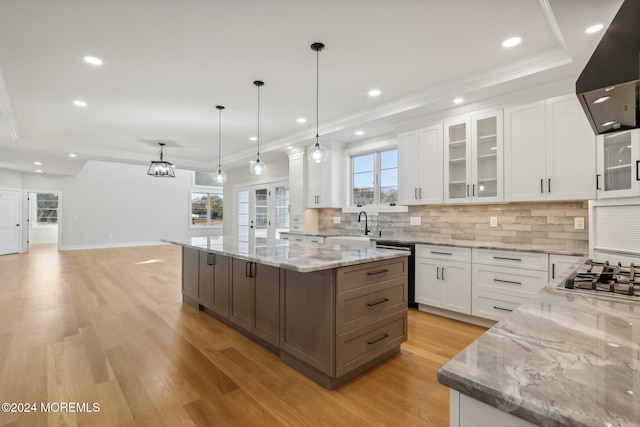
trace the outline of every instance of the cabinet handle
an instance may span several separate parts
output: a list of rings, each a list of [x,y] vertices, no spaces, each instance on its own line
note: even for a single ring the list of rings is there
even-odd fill
[[[381,270],[374,271],[370,272],[367,272],[367,275],[372,276],[370,275],[375,275],[385,273],[390,271],[387,269],[383,269]]]
[[[548,192],[551,193],[551,178],[549,178],[548,181]]]
[[[430,251],[431,254],[447,255],[451,256],[452,254],[453,253],[446,252]]]
[[[211,253],[208,253],[207,256],[207,265],[211,265],[211,266],[215,265],[216,260],[215,258],[215,254]]]
[[[250,262],[246,262],[245,265],[245,276],[247,277],[251,277],[250,274]]]
[[[419,188],[419,198],[422,199],[422,188]]]
[[[522,259],[506,257],[493,256],[494,259],[501,260],[518,261],[522,261]]]
[[[540,179],[540,189],[541,193],[544,193],[544,179]]]
[[[504,311],[511,312],[514,310],[510,309],[504,308],[497,306],[493,306],[494,309],[502,310]]]
[[[636,180],[639,181],[640,181],[640,160],[636,161]]]
[[[442,267],[441,279],[444,280],[445,280],[445,267]]]
[[[601,175],[602,174],[596,174],[596,190],[601,190],[600,186],[599,179]]]
[[[436,275],[437,279],[440,279],[439,275],[439,271],[440,267],[438,265],[437,268]]]
[[[414,188],[414,198],[417,199],[418,199],[417,190],[417,188]]]
[[[381,304],[386,302],[389,301],[389,298],[384,298],[380,300],[372,303],[368,303],[366,304],[370,307],[374,307],[373,306]]]
[[[476,184],[473,184],[472,187],[472,196],[475,197],[475,190]]]
[[[552,279],[555,279],[555,263],[552,263]]]
[[[467,184],[466,188],[467,190],[467,197],[471,196],[470,195],[470,193],[469,189],[470,191],[469,187],[471,187]]]
[[[371,345],[384,339],[390,336],[389,335],[389,334],[384,333],[381,337],[372,341],[367,341],[367,344]]]
[[[257,263],[253,262],[251,264],[251,277],[256,277],[256,273]]]
[[[492,279],[496,282],[505,283],[513,284],[522,285],[522,282],[513,281],[500,279],[494,279],[496,278]]]

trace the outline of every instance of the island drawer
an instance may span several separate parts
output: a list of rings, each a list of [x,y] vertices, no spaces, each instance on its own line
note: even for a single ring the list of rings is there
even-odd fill
[[[473,249],[473,264],[485,264],[535,270],[544,271],[548,271],[548,254],[544,253],[538,253],[500,250],[478,249]]]
[[[379,320],[366,326],[338,336],[336,350],[336,376],[338,377],[352,370],[390,350],[406,341],[407,323],[407,312],[405,310]]]
[[[407,264],[407,257],[397,258],[369,263],[360,264],[336,269],[337,291],[342,292],[392,279],[398,277],[408,275]]]
[[[497,321],[502,320],[514,310],[527,300],[527,298],[518,297],[510,295],[499,294],[480,290],[474,290],[472,294],[472,315]]]
[[[337,323],[336,328],[338,334],[357,328],[401,310],[407,308],[407,278],[403,277],[337,294]]]
[[[415,244],[416,252],[416,257],[421,258],[425,258],[446,260],[464,262],[471,262],[471,248],[435,245]]]
[[[548,277],[546,271],[530,270],[497,266],[473,264],[472,269],[472,288],[475,290],[481,290],[511,295],[519,297],[527,298],[536,293],[546,285]]]

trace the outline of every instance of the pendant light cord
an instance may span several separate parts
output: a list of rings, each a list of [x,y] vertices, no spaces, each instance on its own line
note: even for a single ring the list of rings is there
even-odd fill
[[[316,78],[316,142],[318,142],[319,138],[319,53],[320,49],[318,49],[319,50],[316,50],[317,57]]]
[[[218,146],[219,156],[219,165],[218,169],[220,172],[221,168],[221,118],[222,108],[219,108],[219,139],[218,143],[219,147]]]
[[[260,151],[259,153],[260,139],[260,85],[257,85],[258,90],[257,99],[258,103],[257,116],[257,123],[258,127],[257,132],[257,146],[258,150],[257,155],[259,159],[259,157]]]

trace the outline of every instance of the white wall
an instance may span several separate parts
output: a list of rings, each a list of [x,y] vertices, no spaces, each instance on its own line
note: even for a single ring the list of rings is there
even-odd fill
[[[23,187],[22,173],[16,172],[9,170],[0,168],[0,188],[22,189]]]
[[[213,234],[213,230],[189,229],[190,211],[190,192],[193,174],[189,171],[176,170],[176,178],[155,178],[146,175],[148,166],[89,161],[76,176],[70,177],[28,174],[23,174],[23,188],[27,191],[61,191],[60,249],[72,249],[153,244],[163,238],[180,239],[190,235]]]

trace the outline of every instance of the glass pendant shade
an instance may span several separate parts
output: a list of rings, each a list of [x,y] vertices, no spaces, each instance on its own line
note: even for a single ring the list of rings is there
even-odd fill
[[[163,160],[163,149],[164,143],[159,143],[161,148],[159,161],[151,161],[151,163],[147,173],[148,175],[156,177],[175,177],[174,166],[169,162]]]
[[[219,168],[213,177],[215,183],[219,184],[223,184],[225,183],[227,179],[227,175]]]
[[[220,184],[224,184],[227,179],[227,174],[222,171],[221,164],[221,118],[222,110],[226,107],[222,106],[215,106],[219,111],[219,129],[218,152],[218,168],[216,172],[213,177],[215,183]]]
[[[316,42],[311,45],[311,49],[316,52],[317,59],[316,64],[316,137],[315,135],[316,140],[315,144],[308,149],[308,158],[310,162],[317,163],[326,162],[328,158],[328,150],[320,145],[319,140],[319,52],[324,49],[325,45],[322,43]]]
[[[266,168],[266,164],[260,160],[260,154],[259,148],[260,140],[260,87],[264,85],[264,82],[260,81],[254,81],[253,84],[257,87],[258,91],[257,104],[258,105],[257,112],[258,131],[257,132],[257,144],[258,148],[256,161],[250,161],[250,173],[253,175],[260,175],[264,172]]]
[[[308,155],[309,161],[315,163],[319,163],[327,161],[329,152],[329,150],[319,144],[318,140],[309,150]]]

